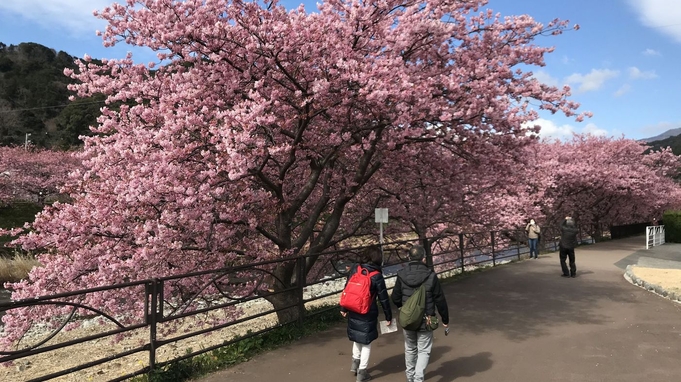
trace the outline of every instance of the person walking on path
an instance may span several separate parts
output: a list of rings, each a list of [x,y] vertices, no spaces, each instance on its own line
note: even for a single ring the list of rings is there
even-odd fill
[[[351,371],[356,374],[356,382],[369,381],[371,378],[367,371],[371,348],[371,344],[378,336],[377,326],[379,313],[376,298],[380,301],[388,326],[392,320],[392,313],[385,281],[381,270],[382,252],[378,246],[370,246],[364,250],[361,260],[362,264],[354,264],[350,270],[347,281],[358,271],[358,265],[369,272],[378,271],[371,278],[370,292],[371,296],[371,304],[367,313],[361,314],[341,308],[341,314],[348,319],[347,333],[349,339],[353,342]]]
[[[425,258],[425,250],[422,246],[414,245],[409,252],[410,261],[407,266],[398,272],[391,299],[398,308],[402,307],[409,297],[424,283],[426,292],[425,314],[427,317],[434,316],[436,307],[442,322],[447,331],[449,320],[448,307],[444,294],[437,276],[424,262]],[[433,340],[433,332],[426,329],[426,322],[424,318],[419,329],[415,331],[404,329],[406,376],[408,382],[424,382],[426,368],[429,361]]]
[[[540,236],[540,231],[541,233],[540,227],[536,224],[534,219],[530,219],[530,220],[525,229],[528,237],[528,242],[530,254],[530,258],[538,259],[538,253],[537,248]]]
[[[559,255],[563,277],[576,277],[575,248],[577,245],[577,238],[578,230],[573,219],[569,216],[561,223],[561,237],[559,247]],[[566,259],[569,258],[569,264],[570,266],[569,271],[566,263]]]

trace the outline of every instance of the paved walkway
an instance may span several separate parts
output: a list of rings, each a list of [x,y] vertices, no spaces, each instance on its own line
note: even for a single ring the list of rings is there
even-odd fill
[[[452,331],[447,337],[441,329],[436,332],[433,350],[426,377],[429,382],[473,381],[534,382],[567,381],[592,382],[664,382],[681,380],[681,305],[631,285],[623,278],[624,268],[642,257],[656,258],[655,253],[669,252],[660,259],[674,261],[681,252],[669,247],[645,251],[645,239],[641,236],[580,247],[576,250],[578,278],[562,278],[556,252],[536,259],[499,267],[444,285],[449,305]],[[349,371],[351,348],[342,323],[316,336],[259,356],[250,361],[200,379],[201,382],[352,382],[355,378]],[[404,381],[403,336],[399,332],[379,337],[373,344],[369,370],[376,382]]]

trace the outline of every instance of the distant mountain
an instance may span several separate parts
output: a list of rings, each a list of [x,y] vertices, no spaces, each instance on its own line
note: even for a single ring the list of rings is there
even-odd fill
[[[656,142],[657,141],[664,140],[668,138],[676,136],[681,135],[681,126],[680,128],[672,129],[668,130],[665,132],[659,135],[653,137],[641,139],[640,141],[644,141],[648,143]]]
[[[100,113],[103,97],[97,97],[69,102],[68,97],[74,93],[66,88],[75,81],[63,74],[65,68],[76,69],[75,58],[64,52],[55,50],[36,43],[24,43],[8,46],[0,42],[0,146],[22,145],[29,139],[31,144],[39,147],[66,148],[81,144],[77,136],[90,134],[89,126],[94,125]]]
[[[660,140],[653,141],[648,143],[652,150],[658,150],[662,148],[670,147],[675,155],[681,155],[681,135],[674,135],[676,136],[671,136],[667,138]]]

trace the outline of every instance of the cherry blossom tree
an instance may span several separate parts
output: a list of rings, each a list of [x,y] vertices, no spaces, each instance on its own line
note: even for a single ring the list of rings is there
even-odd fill
[[[66,72],[83,83],[73,87],[81,98],[104,93],[108,107],[103,109],[94,137],[85,138],[84,170],[76,174],[71,204],[58,204],[39,216],[29,233],[16,242],[26,248],[42,252],[43,267],[32,272],[29,280],[13,285],[15,298],[92,286],[236,264],[248,253],[250,259],[288,258],[302,254],[313,255],[357,233],[371,219],[378,196],[382,171],[397,171],[403,163],[412,163],[424,144],[436,144],[462,156],[461,171],[476,168],[465,163],[515,149],[537,131],[524,129],[523,123],[537,118],[537,108],[581,118],[567,88],[560,89],[540,83],[526,68],[544,65],[544,55],[554,49],[535,44],[537,36],[561,34],[568,23],[556,20],[544,25],[526,15],[503,17],[482,8],[485,0],[436,0],[421,2],[325,1],[314,14],[299,8],[289,12],[275,2],[211,0],[132,0],[103,9],[98,16],[110,23],[102,34],[106,46],[124,42],[154,49],[163,61],[162,66],[135,64],[132,57],[95,64],[86,57],[78,72]],[[283,291],[296,284],[294,262],[275,268],[273,291]],[[277,308],[297,302],[296,293],[282,293],[269,297]],[[297,318],[296,308],[277,312],[282,323]],[[438,187],[432,200],[449,192],[443,187]],[[310,256],[304,270],[312,269],[316,257]]]
[[[389,160],[376,178],[381,190],[391,196],[383,202],[383,206],[389,207],[393,219],[404,223],[417,235],[428,251],[431,240],[462,232],[486,232],[488,240],[490,231],[515,228],[523,217],[520,200],[516,195],[526,190],[514,171],[505,171],[523,163],[523,147],[537,143],[533,138],[517,139],[515,148],[510,145],[502,147],[468,146],[460,145],[467,150],[454,152],[448,147],[437,143],[418,145],[419,151],[412,156],[409,161]],[[481,147],[483,151],[475,153]]]
[[[394,230],[414,232],[424,247],[429,261],[433,256],[444,255],[436,261],[456,261],[461,249],[479,247],[516,239],[514,235],[505,231],[517,228],[517,222],[523,218],[522,212],[528,199],[515,197],[526,188],[514,169],[523,168],[522,147],[537,143],[532,137],[519,138],[505,146],[485,145],[460,145],[454,152],[451,147],[436,142],[429,144],[422,143],[418,147],[419,151],[407,161],[396,158],[386,161],[382,172],[374,178],[378,189],[389,196],[380,202],[381,206],[389,208],[391,219],[390,227]],[[466,257],[472,254],[465,250]]]
[[[533,165],[527,166],[528,192],[531,196],[533,205],[540,208],[548,222],[558,222],[563,216],[573,215],[583,226],[596,228],[603,224],[618,225],[649,221],[660,216],[667,209],[681,207],[681,187],[672,178],[678,173],[681,163],[679,158],[668,149],[650,153],[646,144],[629,139],[602,137],[590,135],[576,135],[569,141],[544,142],[527,151]]]
[[[53,199],[61,192],[61,187],[66,185],[68,173],[79,167],[80,161],[69,152],[45,150],[27,150],[23,147],[0,147],[0,203],[5,205],[15,202],[27,202],[42,204],[47,200]]]

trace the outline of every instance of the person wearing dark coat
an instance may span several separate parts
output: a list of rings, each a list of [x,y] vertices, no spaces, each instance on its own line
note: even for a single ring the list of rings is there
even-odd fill
[[[363,382],[372,379],[367,370],[371,348],[371,344],[378,336],[378,317],[379,313],[376,297],[380,303],[388,326],[392,320],[392,313],[387,290],[381,268],[382,254],[379,246],[370,246],[363,252],[361,267],[371,272],[376,271],[379,272],[371,277],[371,283],[370,292],[373,297],[369,311],[365,315],[341,308],[341,314],[348,319],[347,333],[349,338],[353,343],[351,371],[356,374],[356,382]],[[358,269],[358,264],[354,264],[351,268],[347,278],[346,283]]]
[[[391,298],[393,302],[400,309],[407,300],[421,285],[425,284],[426,297],[425,314],[428,317],[434,316],[436,308],[440,316],[443,325],[447,330],[449,322],[448,305],[437,276],[434,271],[424,263],[425,250],[422,246],[414,245],[409,252],[410,261],[407,266],[398,272]],[[433,342],[433,331],[426,329],[426,322],[424,318],[419,329],[415,331],[403,329],[405,340],[405,353],[406,375],[408,382],[423,382],[425,378],[425,370],[428,364]]]
[[[579,231],[575,224],[574,220],[569,216],[561,223],[561,237],[559,247],[559,256],[562,272],[562,277],[576,277],[575,247],[578,245],[577,236]],[[569,271],[566,263],[566,259],[569,258],[569,264],[570,266]]]

